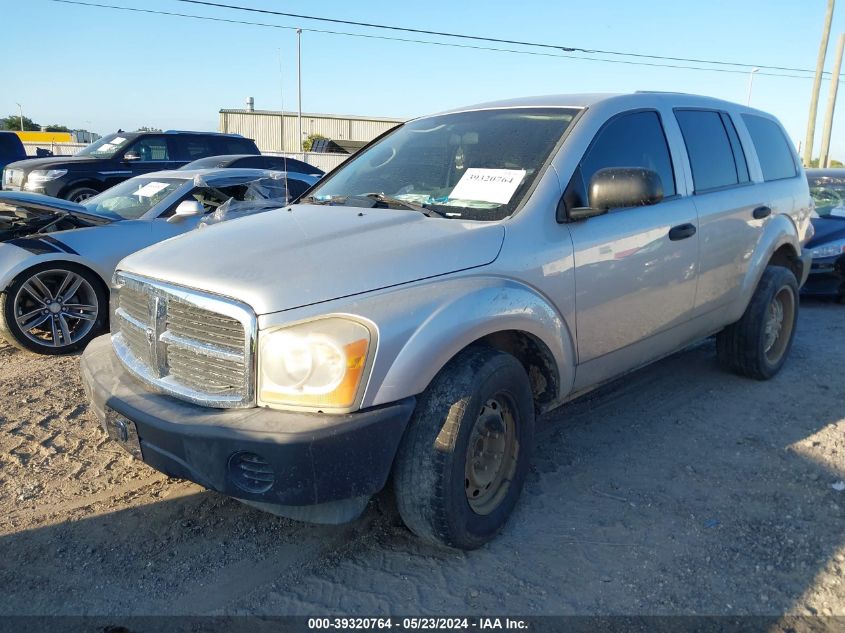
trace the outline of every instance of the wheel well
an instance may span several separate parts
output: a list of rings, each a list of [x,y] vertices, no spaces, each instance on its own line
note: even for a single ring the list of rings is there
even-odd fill
[[[779,266],[784,267],[792,271],[799,283],[802,278],[803,264],[801,260],[794,249],[791,245],[786,244],[778,248],[773,254],[769,261],[769,265]]]
[[[77,181],[63,188],[60,193],[60,197],[63,197],[73,190],[80,187],[88,187],[102,193],[105,188],[103,183],[96,180],[83,180],[81,181]]]
[[[558,396],[560,379],[557,364],[549,348],[537,337],[522,331],[510,330],[493,333],[475,342],[481,343],[510,354],[518,359],[527,373],[532,390],[534,399],[540,409],[556,400]]]

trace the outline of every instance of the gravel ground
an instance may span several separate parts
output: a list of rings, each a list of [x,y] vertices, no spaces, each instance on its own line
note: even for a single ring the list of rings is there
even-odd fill
[[[422,545],[399,524],[386,499],[375,501],[359,521],[340,527],[306,525],[267,515],[187,482],[170,480],[134,460],[106,438],[86,404],[77,371],[78,358],[47,358],[0,347],[0,615],[19,614],[342,614],[680,614],[845,615],[845,490],[845,381],[841,378],[845,348],[845,307],[805,301],[791,359],[781,375],[766,384],[735,377],[716,368],[714,343],[708,341],[636,373],[540,419],[534,467],[515,515],[499,539],[470,554]]]

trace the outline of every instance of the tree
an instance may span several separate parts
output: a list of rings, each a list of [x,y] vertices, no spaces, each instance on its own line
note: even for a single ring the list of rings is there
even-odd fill
[[[835,168],[840,168],[845,166],[842,162],[831,158],[830,163],[830,167]],[[816,158],[811,160],[810,164],[807,166],[810,168],[818,168],[820,158]]]
[[[302,143],[302,149],[306,152],[310,152],[313,146],[313,141],[320,139],[326,139],[328,138],[318,133],[310,134],[306,138]]]
[[[159,133],[163,131],[161,129],[147,126],[141,126],[143,127],[139,127],[136,131],[141,132],[154,132]]]
[[[45,131],[50,132],[71,132],[71,130],[63,125],[53,124],[45,127]]]
[[[4,130],[21,131],[21,117],[17,114],[12,114],[8,116],[0,119],[0,130]],[[23,126],[25,131],[40,131],[40,126],[29,118],[23,115]]]

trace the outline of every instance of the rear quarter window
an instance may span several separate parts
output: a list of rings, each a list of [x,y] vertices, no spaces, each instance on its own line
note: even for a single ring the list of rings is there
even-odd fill
[[[749,132],[759,160],[764,180],[769,181],[794,177],[798,173],[793,151],[791,146],[778,124],[767,118],[743,113],[742,117]]]
[[[216,139],[217,143],[217,154],[223,155],[236,154],[259,154],[258,150],[255,144],[251,139],[241,138],[234,138],[224,137]]]

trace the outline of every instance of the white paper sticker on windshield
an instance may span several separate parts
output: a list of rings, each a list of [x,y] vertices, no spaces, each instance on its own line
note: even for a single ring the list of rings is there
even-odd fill
[[[126,141],[126,138],[122,137],[117,137],[113,139],[108,143],[108,144],[116,146]]]
[[[142,186],[131,195],[142,197],[151,197],[168,187],[167,183],[158,182],[150,182]]]
[[[845,206],[839,206],[835,207],[830,210],[830,214],[831,216],[840,217],[845,217]]]
[[[526,175],[526,170],[493,169],[485,168],[469,168],[449,195],[450,199],[472,200],[490,202],[501,204],[507,204]]]

